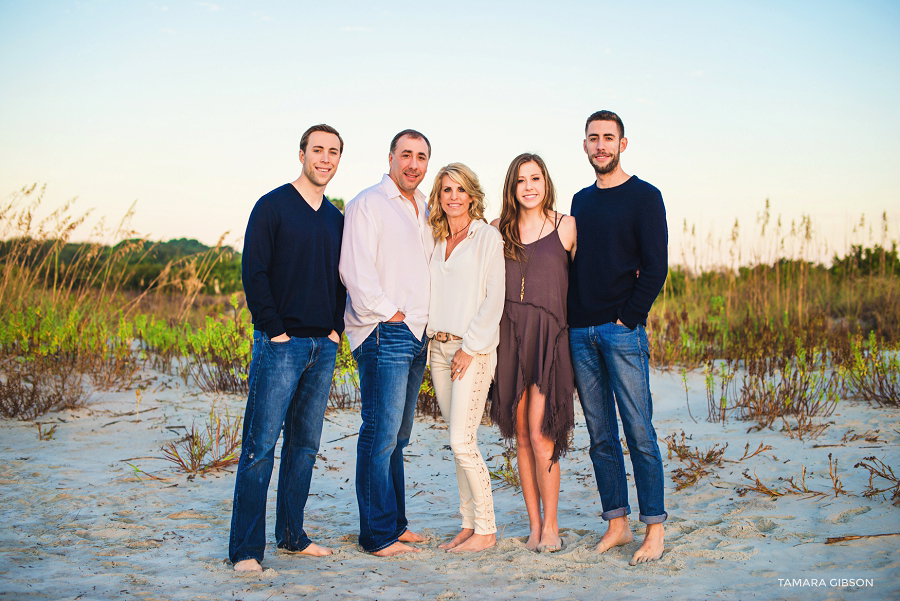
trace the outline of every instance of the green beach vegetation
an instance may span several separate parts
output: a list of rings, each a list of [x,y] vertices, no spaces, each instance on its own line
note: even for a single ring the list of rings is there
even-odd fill
[[[129,389],[140,369],[148,368],[176,376],[206,392],[246,394],[252,328],[240,287],[240,254],[221,242],[211,248],[189,238],[151,243],[128,228],[129,213],[116,227],[106,228],[101,220],[87,242],[72,242],[71,235],[87,218],[66,204],[39,221],[35,216],[44,189],[29,186],[11,195],[0,207],[0,416],[29,421],[49,411],[85,406],[96,391]],[[813,418],[829,416],[839,398],[858,398],[882,405],[900,404],[900,267],[896,242],[885,239],[852,247],[827,265],[778,250],[811,242],[812,220],[806,218],[789,229],[762,227],[755,247],[776,250],[729,268],[700,268],[685,260],[670,269],[668,279],[647,323],[651,364],[663,369],[700,370],[705,374],[709,421],[741,419],[754,423],[756,428],[779,427],[791,436],[815,433]],[[358,402],[358,384],[352,357],[344,339],[335,370],[331,407],[354,408]],[[428,377],[420,393],[419,413],[434,416],[438,411]]]

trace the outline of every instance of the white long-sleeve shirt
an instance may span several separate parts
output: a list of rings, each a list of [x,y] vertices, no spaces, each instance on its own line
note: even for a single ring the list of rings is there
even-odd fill
[[[426,332],[430,338],[437,332],[443,332],[462,337],[462,350],[470,355],[489,354],[495,350],[499,343],[499,326],[505,302],[505,266],[502,238],[498,230],[482,221],[473,221],[464,240],[456,246],[448,259],[444,261],[446,239],[436,245],[430,262],[431,280],[431,295],[429,309],[429,319]]]
[[[421,340],[428,318],[430,290],[429,262],[434,246],[431,227],[427,223],[425,195],[417,189],[414,194],[418,215],[409,200],[402,196],[396,185],[386,173],[381,182],[361,192],[346,206],[339,272],[348,294],[345,316],[345,330],[352,350],[357,348],[375,328],[379,322],[388,321],[399,309],[405,316],[404,321],[414,335]]]

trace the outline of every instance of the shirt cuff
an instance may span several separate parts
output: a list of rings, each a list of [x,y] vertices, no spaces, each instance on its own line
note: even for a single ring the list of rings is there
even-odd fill
[[[374,312],[380,321],[389,321],[400,309],[388,300],[386,299],[376,307]]]

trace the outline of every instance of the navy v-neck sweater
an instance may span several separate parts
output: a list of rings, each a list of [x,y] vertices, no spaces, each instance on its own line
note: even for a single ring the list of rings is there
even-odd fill
[[[634,175],[619,186],[601,189],[593,184],[576,193],[572,200],[571,213],[577,223],[577,250],[570,272],[568,295],[568,322],[571,327],[590,327],[619,320],[630,328],[646,323],[647,315],[667,276],[667,226],[663,199],[658,189]]]
[[[293,185],[288,183],[259,198],[251,213],[246,230],[242,260],[242,282],[255,329],[273,337],[286,333],[293,337],[325,337],[333,330],[340,333],[344,330],[343,314],[347,294],[338,273],[344,215],[324,197],[318,210],[313,210]]]

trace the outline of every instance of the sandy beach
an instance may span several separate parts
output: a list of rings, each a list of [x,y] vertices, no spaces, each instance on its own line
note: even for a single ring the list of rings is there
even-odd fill
[[[731,599],[900,599],[900,536],[866,538],[826,545],[827,537],[900,533],[900,509],[882,497],[864,498],[869,472],[853,465],[871,455],[896,468],[900,465],[900,411],[841,400],[825,431],[815,440],[799,440],[774,430],[746,433],[750,423],[730,419],[725,425],[707,423],[702,374],[688,374],[691,408],[697,424],[688,415],[680,375],[656,370],[651,375],[658,438],[684,431],[690,445],[705,448],[727,442],[726,463],[696,484],[677,492],[668,475],[682,464],[661,445],[667,476],[666,552],[659,561],[632,568],[627,564],[642,535],[633,486],[630,494],[636,542],[599,556],[592,551],[604,531],[582,415],[578,411],[573,452],[563,459],[559,515],[566,549],[556,554],[531,554],[523,545],[527,524],[524,505],[517,490],[493,480],[499,544],[477,555],[450,554],[436,548],[460,527],[452,462],[443,423],[418,418],[407,454],[408,513],[412,528],[430,538],[419,555],[379,559],[363,553],[356,541],[358,522],[353,485],[357,412],[328,411],[306,516],[307,531],[316,542],[335,548],[333,556],[317,559],[275,552],[273,534],[276,477],[269,489],[268,544],[263,574],[235,574],[226,560],[234,469],[189,478],[162,459],[161,445],[182,436],[193,420],[202,425],[214,399],[219,410],[243,411],[244,398],[209,396],[175,378],[155,373],[142,373],[145,389],[136,415],[134,391],[101,394],[85,409],[49,414],[38,421],[58,425],[50,440],[39,440],[34,422],[0,421],[0,599],[215,599],[277,601],[285,599],[448,600]],[[818,496],[790,494],[776,498],[739,490],[751,484],[744,472],[781,491],[788,476],[798,481],[804,465],[808,489],[826,493]],[[502,464],[503,444],[494,426],[480,429],[481,449],[492,469]],[[847,494],[835,496],[828,468],[828,453],[837,459],[837,474]],[[773,448],[738,463],[746,444],[752,452],[761,443]],[[845,436],[848,431],[879,430],[874,441]]]

